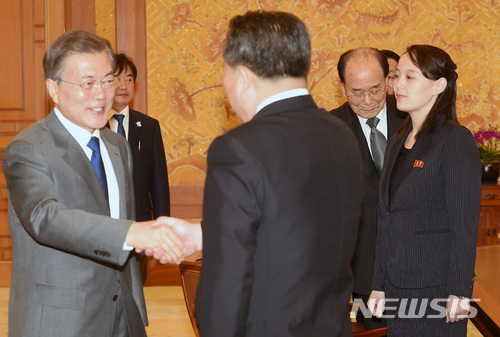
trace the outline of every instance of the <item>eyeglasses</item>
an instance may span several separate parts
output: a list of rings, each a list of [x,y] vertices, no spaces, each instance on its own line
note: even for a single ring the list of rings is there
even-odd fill
[[[346,91],[346,96],[352,98],[350,99],[359,100],[363,98],[367,95],[371,98],[373,99],[377,99],[382,98],[387,89],[388,88],[382,88],[384,89],[380,89],[351,93],[347,93]]]
[[[113,78],[109,78],[102,81],[88,80],[81,84],[71,82],[60,79],[55,79],[55,80],[66,83],[74,85],[80,86],[82,90],[85,94],[90,94],[99,87],[99,83],[103,89],[104,90],[115,90],[117,85],[118,80],[114,77]]]

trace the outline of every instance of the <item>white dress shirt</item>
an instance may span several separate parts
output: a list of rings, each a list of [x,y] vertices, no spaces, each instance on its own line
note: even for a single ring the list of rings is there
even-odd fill
[[[93,134],[91,134],[83,128],[76,125],[63,116],[63,115],[56,107],[55,110],[56,115],[63,125],[78,143],[80,145],[90,161],[92,153],[92,150],[87,145],[92,136],[99,138],[101,157],[103,161],[106,177],[108,189],[108,193],[110,213],[111,217],[116,219],[120,219],[119,198],[119,191],[117,179],[105,144],[100,137],[100,130],[95,130]]]
[[[306,88],[300,88],[298,89],[294,89],[282,92],[269,97],[262,101],[257,108],[256,113],[256,114],[265,107],[271,104],[272,103],[289,98],[306,95],[310,94]]]

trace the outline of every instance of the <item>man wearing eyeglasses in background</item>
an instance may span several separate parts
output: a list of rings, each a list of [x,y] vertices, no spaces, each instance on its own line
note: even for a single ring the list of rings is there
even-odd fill
[[[109,115],[109,127],[114,131],[126,137],[132,150],[133,164],[133,171],[136,212],[135,221],[146,221],[170,215],[170,200],[167,165],[159,121],[131,108],[128,104],[133,100],[135,92],[135,83],[137,76],[137,69],[132,60],[123,53],[117,53],[116,58],[116,63],[114,74],[117,82],[113,105]],[[142,284],[146,283],[148,257],[142,254],[138,256],[140,263]]]
[[[360,148],[364,164],[365,196],[363,204],[357,243],[352,264],[354,280],[353,299],[361,298],[366,305],[371,291],[375,256],[375,245],[377,233],[377,224],[378,186],[381,168],[382,168],[387,141],[403,123],[402,113],[397,110],[394,97],[387,94],[389,67],[387,59],[379,50],[372,48],[361,48],[350,50],[341,55],[337,67],[342,91],[347,100],[343,105],[329,112],[344,121],[354,133]],[[385,326],[385,321],[375,317],[365,319],[360,311],[357,315],[357,321],[363,323],[367,329]]]
[[[12,277],[9,304],[9,336],[96,337],[146,337],[145,327],[148,323],[138,263],[133,249],[151,249],[168,253],[165,262],[176,261],[182,253],[183,243],[167,226],[152,227],[153,222],[133,222],[135,218],[131,151],[124,138],[105,128],[115,91],[114,66],[114,53],[107,40],[87,31],[72,30],[59,37],[47,50],[43,63],[47,90],[55,105],[54,110],[45,118],[19,133],[4,152],[3,165],[9,196],[9,226],[13,249]]]
[[[381,51],[386,57],[388,61],[389,67],[388,85],[387,94],[390,95],[394,95],[394,82],[396,74],[396,70],[400,57],[398,54],[391,50],[381,50]]]

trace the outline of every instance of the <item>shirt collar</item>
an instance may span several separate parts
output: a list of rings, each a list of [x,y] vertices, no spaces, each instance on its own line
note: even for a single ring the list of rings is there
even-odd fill
[[[100,138],[100,130],[96,129],[92,135],[85,129],[75,124],[69,120],[56,108],[53,109],[57,117],[63,125],[72,136],[80,145],[83,149],[86,147],[91,137],[94,136]]]
[[[289,98],[300,96],[309,95],[308,89],[304,88],[300,88],[298,89],[294,89],[282,92],[269,97],[262,101],[257,108],[256,113],[256,114],[265,107],[275,102]]]
[[[379,124],[384,124],[386,123],[387,115],[386,110],[387,112],[387,102],[385,102],[384,106],[376,116],[377,117],[378,117],[380,121]],[[367,119],[360,116],[356,114],[359,120],[362,125],[366,124]]]
[[[118,112],[113,109],[111,109],[109,115],[108,120],[109,120],[114,116],[112,115],[118,114],[122,114],[124,115],[126,120],[129,120],[129,105],[127,105],[123,110]]]

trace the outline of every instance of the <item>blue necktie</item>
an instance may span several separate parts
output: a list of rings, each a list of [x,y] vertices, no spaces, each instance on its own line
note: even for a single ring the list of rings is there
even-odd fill
[[[91,159],[91,163],[96,173],[99,180],[105,196],[109,202],[108,196],[107,181],[103,163],[100,151],[99,138],[93,136],[87,145],[92,151]]]
[[[123,125],[123,120],[125,116],[122,114],[116,114],[112,116],[118,121],[117,131],[116,131],[117,133],[123,135],[125,138],[125,131]]]

